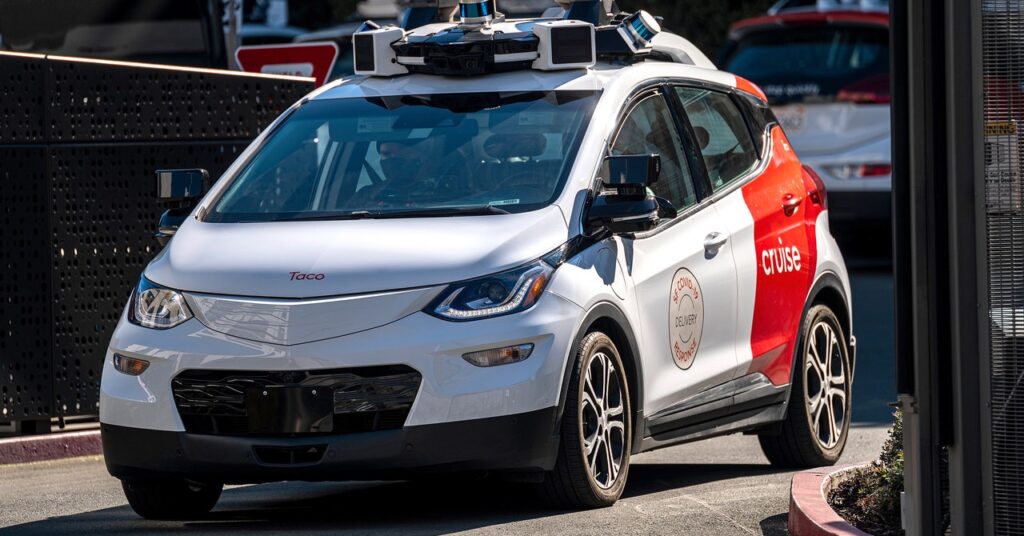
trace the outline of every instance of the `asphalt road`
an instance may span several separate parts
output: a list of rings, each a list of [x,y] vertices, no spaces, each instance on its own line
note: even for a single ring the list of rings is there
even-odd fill
[[[595,511],[563,512],[544,509],[533,500],[528,490],[520,486],[458,481],[395,483],[287,483],[227,488],[214,512],[206,519],[182,523],[152,522],[137,518],[125,504],[118,482],[107,475],[100,457],[0,467],[0,528],[4,534],[40,535],[65,534],[137,534],[176,531],[238,535],[258,533],[349,534],[434,534],[462,532],[476,534],[699,534],[703,536],[745,534],[785,535],[791,473],[773,470],[759,453],[756,437],[730,436],[644,454],[635,458],[624,499],[611,508]],[[865,461],[875,457],[887,432],[882,427],[854,427],[842,463]]]
[[[173,531],[226,534],[277,533],[353,533],[432,534],[462,532],[477,534],[698,534],[702,536],[744,534],[785,534],[791,472],[773,470],[762,456],[755,437],[735,435],[648,453],[635,457],[624,498],[614,507],[597,511],[563,512],[548,510],[537,504],[525,487],[481,482],[454,481],[398,483],[286,483],[228,488],[210,517],[186,523],[156,523],[137,518],[126,505],[118,482],[107,475],[100,457],[0,467],[0,533],[34,535],[76,533],[134,534]],[[888,403],[895,398],[892,355],[892,283],[888,272],[870,263],[853,275],[855,327],[859,348],[854,397],[854,427],[841,464],[856,463],[875,459],[886,436],[885,424],[890,421]]]

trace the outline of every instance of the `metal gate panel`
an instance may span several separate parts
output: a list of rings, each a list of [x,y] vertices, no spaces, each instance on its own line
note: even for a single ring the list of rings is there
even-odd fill
[[[45,60],[41,57],[34,57],[15,55],[5,55],[0,58],[0,144],[37,143],[43,140],[44,132],[43,97],[44,93],[43,86]]]
[[[51,190],[52,267],[54,410],[55,415],[74,415],[97,412],[100,374],[107,344],[121,315],[131,289],[138,280],[142,270],[159,248],[152,235],[163,207],[155,202],[153,170],[170,167],[202,167],[218,177],[246,146],[247,142],[205,142],[185,144],[176,143],[76,145],[51,147],[47,164]]]
[[[0,267],[0,421],[96,414],[100,373],[109,339],[141,270],[159,249],[153,235],[162,207],[155,201],[155,169],[170,167],[204,167],[217,178],[261,130],[313,87],[311,81],[235,73],[99,61],[0,53]]]
[[[985,140],[986,221],[990,308],[990,347],[991,357],[989,402],[991,428],[992,498],[993,530],[995,534],[1019,534],[1024,524],[1024,211],[1022,207],[1022,160],[1024,116],[1024,4],[1020,0],[982,0],[982,41],[985,94],[984,104]]]
[[[47,135],[52,142],[126,142],[168,140],[252,139],[285,109],[309,91],[310,85],[301,82],[225,72],[144,67],[97,61],[66,61],[57,59],[46,62],[46,103],[48,114]]]
[[[51,414],[52,394],[50,276],[47,185],[45,167],[45,149],[38,147],[0,147],[0,263],[2,274],[0,281],[0,420],[16,420],[46,418]]]

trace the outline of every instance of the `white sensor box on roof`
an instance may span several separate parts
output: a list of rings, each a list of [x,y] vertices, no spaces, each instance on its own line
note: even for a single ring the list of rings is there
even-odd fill
[[[386,27],[357,33],[353,36],[354,56],[354,73],[361,75],[387,77],[408,74],[408,68],[398,63],[396,54],[391,45],[405,36],[404,30],[396,27]]]
[[[539,40],[538,51],[539,57],[531,66],[535,69],[547,71],[589,68],[596,64],[595,29],[591,23],[574,20],[562,20],[558,21],[537,22],[532,29]]]

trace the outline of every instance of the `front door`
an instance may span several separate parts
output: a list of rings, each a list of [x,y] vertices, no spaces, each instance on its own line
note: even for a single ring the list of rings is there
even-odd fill
[[[728,381],[737,365],[733,338],[736,318],[736,291],[735,268],[727,226],[714,206],[701,200],[675,121],[664,95],[658,90],[638,99],[621,125],[612,145],[612,155],[660,154],[662,159],[662,175],[652,189],[656,195],[670,201],[679,212],[678,218],[664,220],[654,231],[623,240],[627,269],[635,286],[644,360],[645,410],[650,416],[710,387]]]
[[[727,231],[732,237],[738,276],[738,294],[741,313],[735,322],[738,363],[737,376],[762,372],[776,385],[788,384],[803,308],[817,266],[813,224],[807,225],[809,201],[801,167],[781,129],[773,128],[771,132],[769,161],[762,163],[743,114],[735,99],[727,93],[702,88],[678,87],[676,91],[692,126],[706,142],[701,148],[713,190],[725,196],[715,205],[727,218]]]

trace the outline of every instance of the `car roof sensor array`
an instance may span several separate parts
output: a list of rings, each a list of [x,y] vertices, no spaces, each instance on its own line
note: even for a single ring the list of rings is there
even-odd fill
[[[383,77],[415,73],[455,76],[470,76],[529,69],[548,71],[590,68],[599,60],[620,64],[628,64],[642,60],[652,52],[652,39],[662,30],[657,19],[645,11],[611,14],[615,4],[607,0],[561,1],[561,6],[536,19],[510,20],[500,13],[494,0],[411,0],[399,26],[381,27],[369,21],[353,36],[356,74]]]

